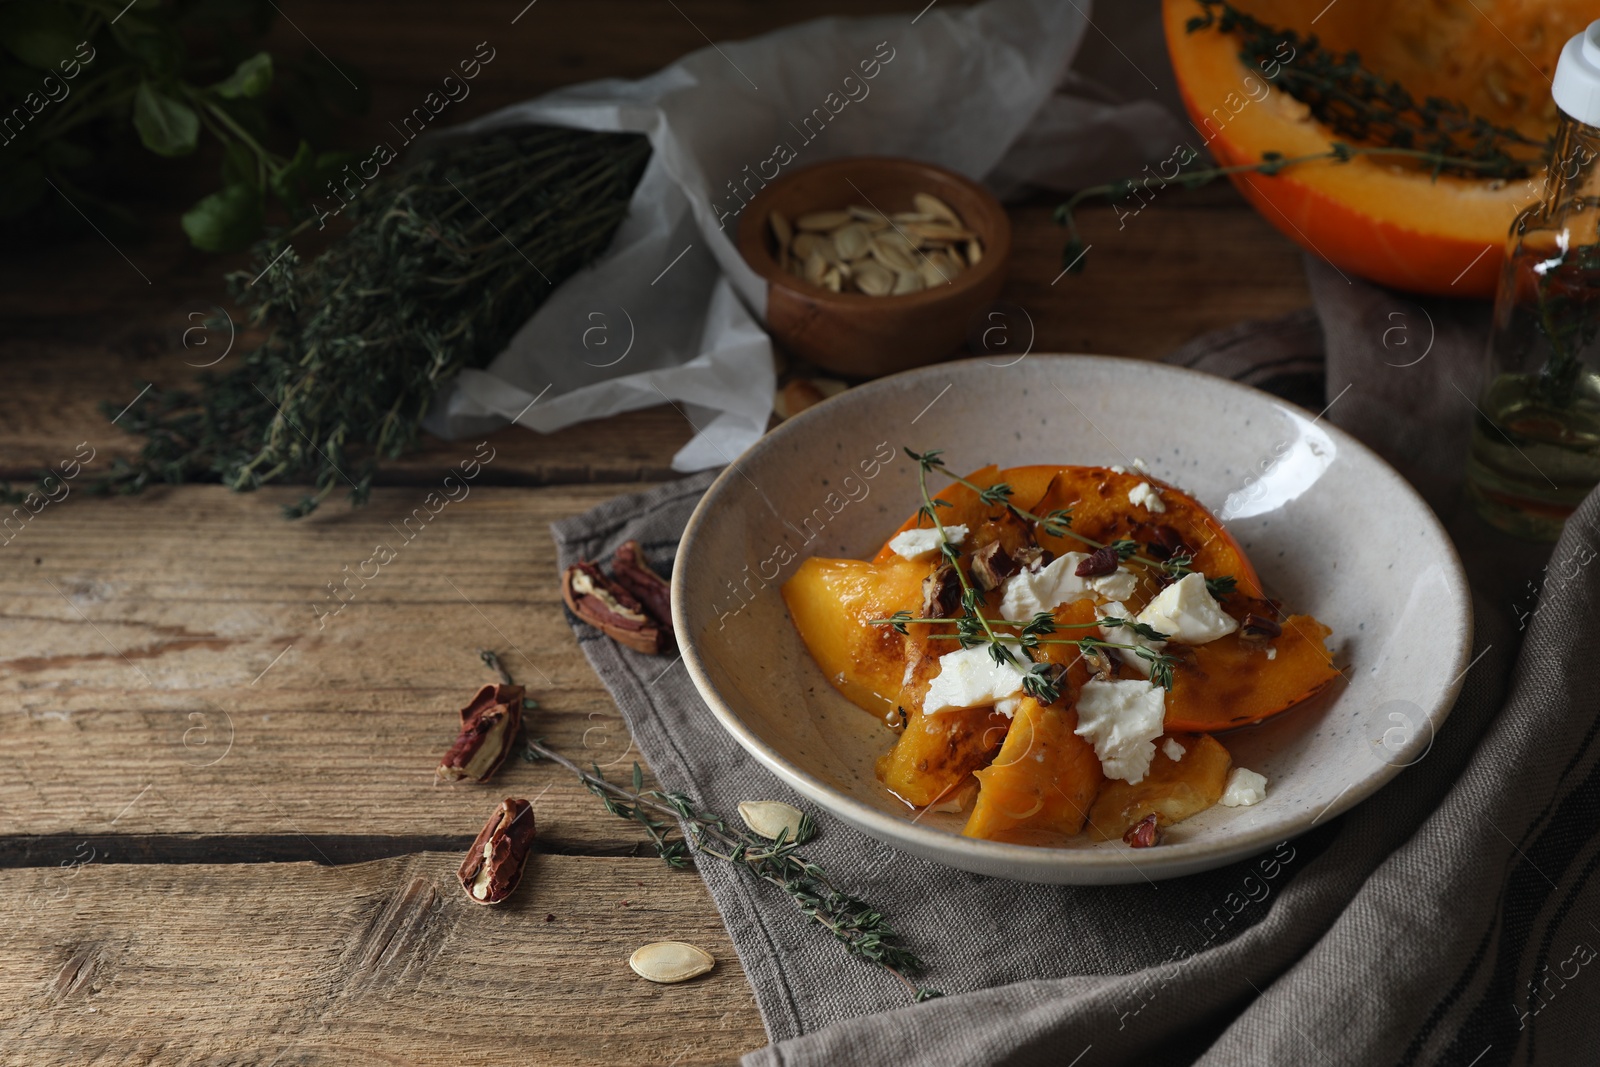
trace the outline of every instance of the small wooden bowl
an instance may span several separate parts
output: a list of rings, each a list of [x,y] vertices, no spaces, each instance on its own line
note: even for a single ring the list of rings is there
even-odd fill
[[[901,158],[853,157],[812,165],[776,179],[756,194],[741,213],[736,242],[742,256],[767,283],[766,325],[775,340],[789,351],[825,369],[849,378],[877,377],[948,358],[961,350],[973,324],[997,299],[1005,279],[1011,244],[1010,220],[999,202],[976,182],[935,165]],[[776,211],[792,221],[805,213],[861,205],[889,214],[911,210],[914,193],[930,193],[948,204],[983,244],[982,260],[942,286],[896,296],[837,293],[810,284],[782,269],[768,218]]]

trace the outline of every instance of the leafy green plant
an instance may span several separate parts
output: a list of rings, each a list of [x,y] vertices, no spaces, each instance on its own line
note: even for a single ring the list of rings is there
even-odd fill
[[[336,116],[365,108],[365,93],[347,71],[320,56],[282,64],[256,46],[276,12],[265,0],[11,0],[0,5],[0,93],[7,102],[0,116],[0,218],[18,230],[38,226],[38,218],[76,218],[76,211],[121,233],[139,229],[137,216],[117,199],[141,153],[170,158],[196,156],[209,141],[221,147],[220,188],[185,212],[181,225],[195,246],[212,252],[244,248],[260,236],[274,203],[294,219],[308,214],[311,194],[353,157],[312,147],[330,137]],[[271,148],[278,126],[291,130],[288,153]],[[58,193],[73,206],[42,211]]]

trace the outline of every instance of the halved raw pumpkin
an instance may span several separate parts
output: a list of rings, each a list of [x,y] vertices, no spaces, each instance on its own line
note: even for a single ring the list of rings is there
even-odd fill
[[[1534,183],[1431,176],[1426,166],[1389,158],[1358,157],[1346,163],[1314,162],[1292,166],[1271,177],[1250,171],[1230,176],[1235,184],[1269,222],[1298,244],[1348,272],[1408,291],[1438,295],[1493,297],[1513,215],[1534,198]],[[1563,43],[1596,15],[1593,0],[1559,0],[1495,5],[1491,12],[1471,0],[1238,0],[1234,6],[1272,27],[1316,35],[1322,48],[1338,53],[1355,49],[1368,68],[1403,85],[1417,101],[1437,96],[1463,103],[1475,114],[1542,140],[1551,134],[1556,119],[1548,83]],[[1290,158],[1326,152],[1334,140],[1351,141],[1311,118],[1306,107],[1256,70],[1240,61],[1238,39],[1211,26],[1190,33],[1186,23],[1204,10],[1196,0],[1163,0],[1163,15],[1168,48],[1186,109],[1205,146],[1221,165],[1258,163],[1267,151]]]
[[[1165,738],[1159,740],[1148,774],[1137,785],[1118,780],[1107,781],[1091,808],[1088,819],[1090,832],[1100,840],[1120,838],[1130,828],[1152,814],[1156,815],[1158,826],[1163,828],[1199,813],[1217,803],[1224,791],[1232,760],[1225,747],[1208,735],[1172,734],[1167,734],[1186,749],[1178,761],[1171,760],[1163,750]]]

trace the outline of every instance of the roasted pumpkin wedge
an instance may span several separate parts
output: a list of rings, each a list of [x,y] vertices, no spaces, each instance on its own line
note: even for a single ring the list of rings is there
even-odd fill
[[[1081,831],[1090,808],[1105,779],[1092,745],[1074,733],[1078,718],[1071,709],[1058,704],[1045,706],[1030,696],[1022,698],[998,755],[989,766],[975,772],[980,785],[977,801],[963,831],[965,836],[1004,841],[1025,841],[1029,833],[1072,835]]]
[[[876,769],[879,780],[900,798],[913,806],[924,807],[952,799],[975,771],[987,765],[1001,748],[1012,721],[990,707],[946,711],[930,715],[908,708],[908,721],[892,749],[877,760]]]
[[[830,681],[853,703],[880,716],[893,711],[899,700],[905,669],[904,638],[890,627],[869,625],[869,620],[885,618],[900,610],[916,611],[921,602],[921,583],[931,567],[896,557],[882,564],[858,560],[811,558],[803,561],[781,591],[797,628],[812,655]]]
[[[1189,657],[1174,670],[1174,685],[1166,700],[1165,728],[1169,731],[1221,731],[1257,722],[1313,697],[1341,676],[1324,644],[1331,630],[1310,616],[1294,615],[1283,620],[1281,634],[1265,644],[1244,640],[1238,632],[1192,649]]]
[[[1164,828],[1199,813],[1217,803],[1224,791],[1232,760],[1224,746],[1208,735],[1170,734],[1157,742],[1155,755],[1147,775],[1137,785],[1118,780],[1108,781],[1095,800],[1088,817],[1090,833],[1101,840],[1121,838],[1128,829],[1153,814],[1157,817],[1157,826]],[[1171,760],[1162,749],[1168,737],[1176,741],[1186,749],[1178,761]]]

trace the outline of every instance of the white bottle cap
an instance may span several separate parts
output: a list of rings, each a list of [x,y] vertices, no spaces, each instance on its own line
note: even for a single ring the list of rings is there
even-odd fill
[[[1554,101],[1562,112],[1587,125],[1600,126],[1600,20],[1591,23],[1584,32],[1571,38],[1562,50],[1554,76],[1552,89]]]

